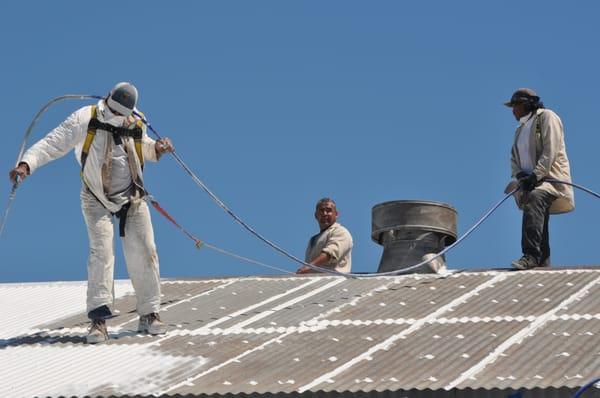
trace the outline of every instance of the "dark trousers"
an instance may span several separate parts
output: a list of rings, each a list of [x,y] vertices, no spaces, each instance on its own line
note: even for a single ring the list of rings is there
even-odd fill
[[[536,259],[541,266],[550,258],[549,233],[548,225],[549,223],[549,210],[552,203],[557,197],[553,194],[537,189],[535,189],[526,195],[523,210],[522,233],[522,250],[524,255],[529,255]]]

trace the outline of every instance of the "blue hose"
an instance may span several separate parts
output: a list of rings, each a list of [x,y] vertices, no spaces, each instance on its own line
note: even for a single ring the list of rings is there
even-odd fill
[[[375,277],[400,275],[409,273],[413,270],[422,266],[445,254],[459,244],[476,229],[503,203],[516,192],[520,189],[517,188],[507,194],[489,210],[464,234],[452,244],[432,257],[405,268],[398,270],[380,273],[365,274],[353,273],[344,273],[310,264],[291,254],[260,234],[244,221],[235,213],[204,184],[204,183],[185,163],[175,152],[170,153],[184,170],[196,183],[201,188],[210,196],[212,200],[226,212],[245,229],[257,238],[275,250],[293,261],[317,271],[328,274],[350,278],[370,278]],[[134,111],[134,114],[140,118],[143,122],[158,139],[162,139],[162,136],[153,127],[144,116]]]
[[[580,388],[572,397],[573,398],[577,398],[581,396],[586,390],[590,388],[596,384],[600,382],[600,377],[589,382]]]
[[[507,194],[483,215],[467,232],[457,239],[454,243],[438,253],[433,257],[400,270],[380,273],[365,274],[353,273],[343,273],[330,269],[310,264],[291,254],[263,236],[246,223],[207,187],[176,153],[170,153],[187,174],[193,179],[195,183],[207,193],[215,203],[231,216],[238,223],[250,233],[273,249],[297,263],[323,273],[350,278],[363,278],[406,274],[422,266],[447,253],[459,244],[485,221],[499,206],[521,188],[517,188]],[[17,165],[23,154],[29,136],[38,120],[48,108],[57,102],[68,99],[101,99],[105,97],[94,95],[65,95],[51,99],[35,116],[28,128],[23,139],[17,160]],[[18,186],[18,181],[13,186],[0,228],[0,235],[3,230],[11,204],[15,197]],[[553,179],[547,179],[545,181],[569,185],[582,190],[600,199],[600,194],[574,183]],[[152,126],[144,116],[135,111],[134,112],[158,139],[162,139],[161,135]]]

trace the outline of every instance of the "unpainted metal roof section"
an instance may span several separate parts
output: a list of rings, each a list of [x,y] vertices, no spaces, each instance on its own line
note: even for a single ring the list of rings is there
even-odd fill
[[[89,396],[237,394],[282,396],[298,394],[325,396],[360,395],[385,396],[456,396],[507,396],[507,391],[524,390],[527,396],[569,396],[577,387],[600,375],[600,300],[600,269],[558,269],[515,272],[501,271],[455,273],[444,277],[425,275],[355,279],[325,276],[162,281],[162,318],[171,326],[167,336],[151,337],[136,333],[135,297],[125,287],[116,302],[119,316],[108,321],[111,340],[106,344],[91,346],[83,344],[88,325],[83,308],[82,284],[38,284],[35,289],[25,285],[0,285],[0,298],[12,297],[10,309],[2,306],[0,316],[11,321],[0,326],[1,396]],[[26,306],[18,303],[27,296]]]

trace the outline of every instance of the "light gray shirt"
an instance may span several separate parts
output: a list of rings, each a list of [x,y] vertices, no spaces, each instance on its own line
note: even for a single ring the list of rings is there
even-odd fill
[[[338,223],[335,223],[327,229],[312,237],[309,241],[305,256],[305,261],[310,263],[323,252],[330,256],[330,261],[325,266],[339,272],[347,273],[351,271],[351,252],[353,244],[352,236],[347,229]]]
[[[112,149],[112,155],[110,176],[107,196],[110,201],[118,205],[123,205],[129,201],[134,187],[127,153],[125,150],[123,145],[114,145]]]

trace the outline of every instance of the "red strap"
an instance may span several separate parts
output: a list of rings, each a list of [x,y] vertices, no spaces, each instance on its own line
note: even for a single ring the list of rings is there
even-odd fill
[[[189,238],[194,241],[196,247],[199,248],[202,246],[203,242],[199,239],[194,236],[177,223],[175,219],[164,209],[160,205],[156,200],[151,199],[150,201],[154,208],[167,219],[185,234]]]

